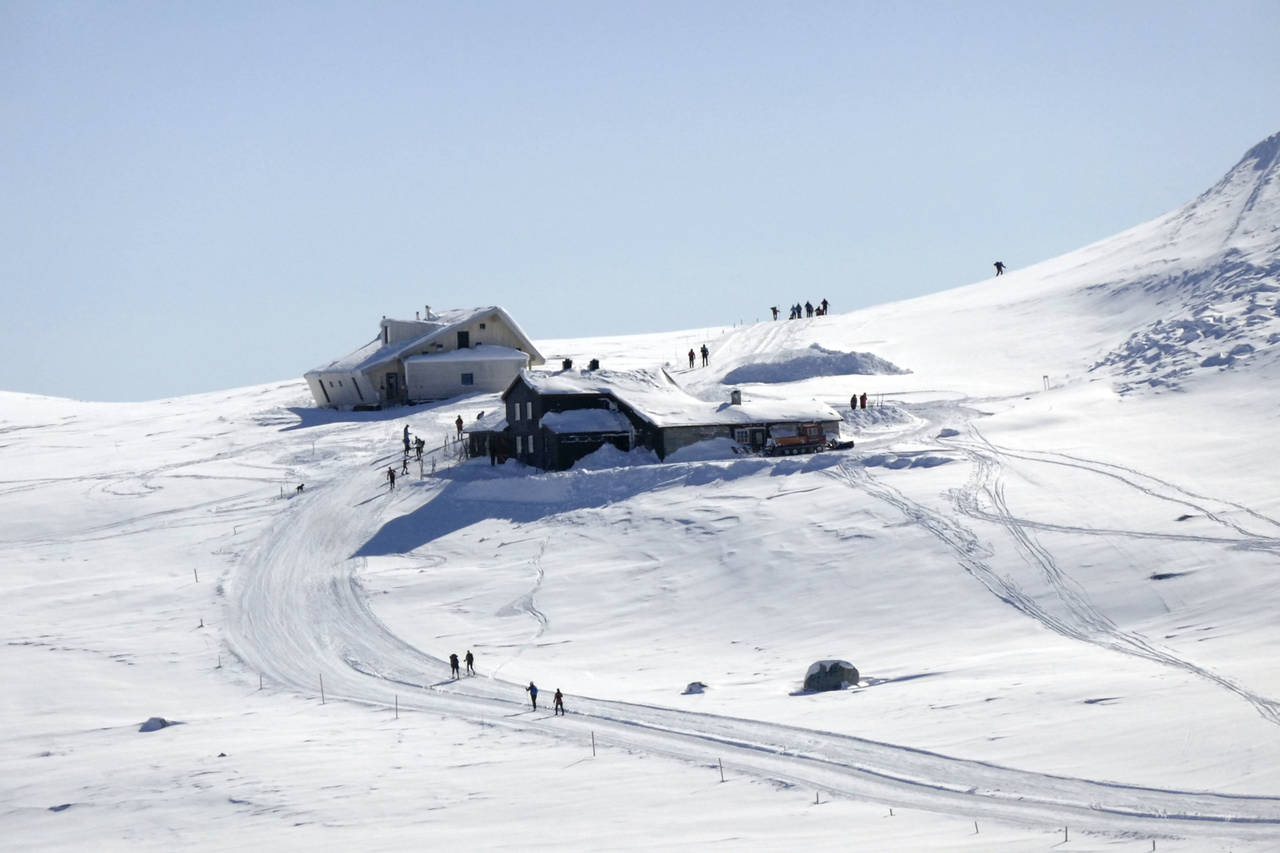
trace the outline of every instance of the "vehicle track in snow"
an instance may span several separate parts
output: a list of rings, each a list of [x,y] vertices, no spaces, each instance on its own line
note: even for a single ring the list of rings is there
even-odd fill
[[[1223,675],[1190,660],[1136,632],[1122,629],[1093,602],[1085,589],[1065,572],[1052,554],[1031,532],[1037,529],[1059,533],[1143,539],[1154,538],[1201,543],[1280,553],[1280,539],[1255,532],[1226,516],[1230,512],[1248,516],[1257,526],[1280,528],[1280,522],[1236,502],[1214,499],[1129,467],[1080,457],[1039,451],[1016,451],[996,446],[971,424],[965,429],[972,438],[956,437],[936,439],[944,446],[963,452],[974,468],[967,485],[950,493],[956,515],[998,524],[1005,530],[1023,562],[1047,584],[1060,608],[1050,608],[1026,592],[1014,578],[997,573],[990,564],[991,550],[957,520],[912,500],[862,467],[856,460],[846,460],[831,472],[852,485],[895,507],[905,518],[929,531],[955,553],[960,564],[998,598],[1060,635],[1175,668],[1229,690],[1250,704],[1264,720],[1280,726],[1280,702],[1257,693]],[[1147,497],[1170,502],[1195,511],[1234,534],[1217,537],[1122,529],[1099,529],[1032,521],[1015,516],[1008,506],[1001,473],[1011,460],[1064,466],[1117,480]],[[947,406],[948,414],[959,413],[960,406]]]
[[[826,731],[594,698],[570,697],[570,715],[554,722],[525,714],[523,687],[494,677],[450,679],[448,664],[402,640],[375,615],[359,577],[366,560],[350,557],[384,510],[390,515],[404,498],[398,493],[373,501],[357,477],[290,500],[250,547],[224,585],[226,642],[248,682],[259,672],[273,685],[314,697],[322,676],[328,698],[442,714],[584,742],[591,733],[609,745],[713,766],[720,758],[733,770],[863,800],[1040,827],[1067,823],[1084,831],[1213,838],[1248,844],[1280,833],[1280,797],[1256,797],[1148,788],[1030,772]],[[855,485],[871,488],[950,542],[980,572],[984,565],[981,544],[963,527],[898,496],[892,489],[849,471]],[[1003,593],[1020,597],[1015,586]]]
[[[1275,525],[1274,521],[1241,505],[1196,495],[1176,485],[1132,469],[1075,457],[1064,460],[1049,454],[1009,454],[989,442],[977,429],[970,429],[975,439],[964,448],[975,464],[975,477],[968,488],[952,494],[957,511],[969,516],[999,523],[1008,532],[1026,563],[1036,569],[1065,607],[1068,618],[1055,623],[1069,636],[1179,669],[1227,689],[1251,704],[1262,717],[1273,724],[1280,724],[1280,703],[1252,691],[1153,642],[1138,632],[1127,631],[1117,626],[1061,568],[1050,551],[1034,537],[1027,522],[1012,515],[1006,500],[1001,479],[1002,457],[1063,465],[1118,479],[1148,497],[1169,501],[1194,509],[1211,520],[1239,534],[1239,538],[1191,536],[1184,539],[1271,551],[1280,551],[1280,540],[1256,535],[1209,506],[1214,503],[1248,512],[1255,520]],[[1112,530],[1105,535],[1146,537],[1142,532]],[[979,494],[987,499],[990,509],[981,509],[976,498]],[[1063,527],[1063,532],[1082,533],[1084,529]]]

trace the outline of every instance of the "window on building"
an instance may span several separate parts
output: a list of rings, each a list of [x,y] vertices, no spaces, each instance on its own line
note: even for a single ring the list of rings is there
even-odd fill
[[[533,411],[532,401],[528,401],[530,402],[526,402],[526,413],[525,415],[526,419],[532,419]]]
[[[474,384],[474,377],[473,373],[461,373],[461,384],[464,386],[469,386]]]

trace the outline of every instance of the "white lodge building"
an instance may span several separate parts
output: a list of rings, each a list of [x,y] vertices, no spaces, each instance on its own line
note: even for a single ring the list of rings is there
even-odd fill
[[[507,312],[497,306],[432,313],[428,305],[425,319],[405,320],[381,319],[379,336],[351,354],[303,374],[318,407],[376,407],[441,399],[463,394],[504,390],[523,369],[546,361]]]

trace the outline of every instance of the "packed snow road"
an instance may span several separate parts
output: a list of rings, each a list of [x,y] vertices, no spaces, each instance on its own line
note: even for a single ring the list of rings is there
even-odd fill
[[[570,716],[552,720],[543,711],[529,712],[523,687],[494,677],[451,679],[448,664],[399,637],[374,612],[360,578],[365,559],[353,556],[377,526],[377,508],[410,498],[370,492],[371,470],[360,466],[348,476],[335,477],[293,498],[246,552],[226,585],[226,642],[245,669],[246,679],[260,673],[269,684],[312,696],[340,700],[442,714],[482,723],[540,731],[548,737],[583,742],[593,735],[603,744],[710,765],[721,759],[730,770],[890,805],[1033,825],[1068,824],[1082,831],[1199,837],[1253,843],[1280,834],[1280,799],[1139,787],[1020,770],[832,732],[598,698],[574,698]],[[862,474],[855,461],[835,469],[852,487],[871,490],[951,543],[973,572],[983,572],[961,522],[923,509]],[[1041,612],[1011,584],[992,590],[1050,624],[1058,617]],[[1089,619],[1090,630],[1106,629],[1105,623],[1077,606],[1076,619]],[[994,512],[1001,523],[1011,524],[1012,514],[1002,502]],[[999,585],[1005,582],[990,572],[983,582]],[[990,471],[980,475],[990,492]],[[1064,622],[1056,630],[1075,630]]]

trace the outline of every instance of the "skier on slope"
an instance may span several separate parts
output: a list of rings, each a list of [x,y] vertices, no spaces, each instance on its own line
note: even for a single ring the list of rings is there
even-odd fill
[[[536,702],[538,693],[538,689],[532,680],[525,689],[530,695],[532,710],[537,710]]]
[[[995,275],[999,276],[1003,274],[1005,270],[1005,264],[1001,261],[995,261],[994,266],[996,271]]]

